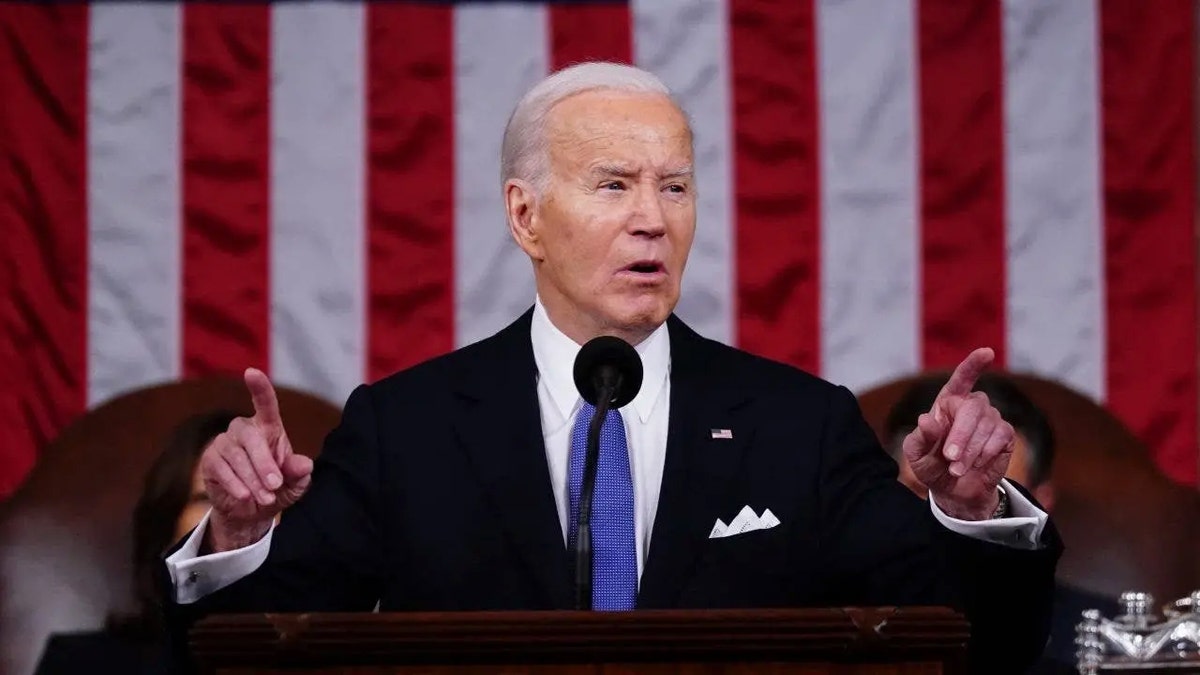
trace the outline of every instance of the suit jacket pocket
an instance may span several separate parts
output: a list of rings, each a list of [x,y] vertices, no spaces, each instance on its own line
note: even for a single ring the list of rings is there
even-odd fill
[[[783,526],[777,526],[772,528],[757,530],[729,536],[708,539],[706,546],[706,558],[720,559],[728,563],[747,563],[762,562],[766,564],[765,558],[770,558],[774,554],[782,555],[784,549]]]
[[[711,606],[748,607],[781,604],[786,593],[786,535],[783,525],[772,528],[707,540],[697,573],[689,589]]]

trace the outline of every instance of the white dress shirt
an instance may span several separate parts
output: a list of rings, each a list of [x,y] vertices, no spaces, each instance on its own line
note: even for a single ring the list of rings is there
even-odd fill
[[[670,392],[670,342],[666,323],[635,347],[643,362],[643,381],[637,397],[620,411],[625,424],[633,487],[638,576],[640,581],[657,508],[666,453]],[[573,382],[574,361],[580,346],[553,325],[539,299],[536,303],[532,319],[531,338],[538,375],[538,395],[547,462],[565,545],[568,529],[568,466],[572,429],[583,402]],[[184,545],[166,561],[175,588],[177,603],[191,603],[255,571],[266,560],[274,527],[259,542],[238,550],[197,556],[208,521],[207,514]],[[946,527],[962,535],[1020,548],[1035,548],[1048,517],[1004,480],[1009,497],[1012,517],[986,521],[962,521],[946,515],[930,498],[929,503],[934,516]]]
[[[637,396],[619,411],[624,420],[634,497],[635,539],[637,550],[637,571],[639,580],[649,547],[649,538],[657,507],[665,461],[669,415],[670,369],[670,346],[666,323],[635,347],[643,364],[643,380]],[[573,379],[574,360],[581,347],[554,326],[539,301],[535,306],[531,331],[532,346],[538,373],[538,394],[547,461],[565,544],[569,525],[568,467],[573,427],[583,403]]]

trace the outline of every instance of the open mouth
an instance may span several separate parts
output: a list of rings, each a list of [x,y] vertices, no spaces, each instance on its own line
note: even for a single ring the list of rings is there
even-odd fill
[[[659,262],[646,260],[647,261],[638,261],[624,268],[624,271],[632,272],[638,274],[657,274],[666,272],[663,264]]]

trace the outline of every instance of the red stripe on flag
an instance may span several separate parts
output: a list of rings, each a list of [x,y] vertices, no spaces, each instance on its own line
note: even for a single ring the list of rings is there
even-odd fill
[[[996,351],[997,366],[1006,363],[1006,307],[1004,203],[1003,88],[1003,53],[1000,3],[995,1],[920,0],[918,22],[921,128],[922,238],[921,295],[923,362],[928,369],[956,365],[975,347],[990,346]]]
[[[270,6],[191,3],[184,5],[182,193],[184,221],[183,244],[183,371],[186,377],[219,372],[239,372],[247,366],[269,368],[269,156]]]
[[[86,407],[87,274],[87,112],[88,6],[13,4],[0,13],[0,259],[0,475],[0,498],[8,497],[30,470],[41,447]]]
[[[1193,97],[1196,78],[1195,57],[1194,3],[1187,0],[1165,0],[1148,4],[1140,0],[1108,0],[1101,4],[1102,83],[1107,325],[1107,403],[1149,445],[1160,467],[1174,479],[1193,486],[1197,479],[1197,315],[1194,205],[1196,168]]]
[[[818,111],[814,14],[812,0],[782,3],[759,0],[738,0],[732,4],[730,32],[734,108],[736,235],[736,289],[737,343],[741,348],[816,372],[820,363],[819,184]]]
[[[602,60],[628,63],[632,61],[632,33],[629,6],[624,2],[614,2],[609,4],[560,5],[551,3],[547,11],[551,38],[552,68],[556,70],[575,63],[591,60]]]
[[[368,274],[368,378],[373,380],[452,349],[455,335],[454,298],[454,175],[453,20],[451,7],[398,4],[372,4],[368,6]]]

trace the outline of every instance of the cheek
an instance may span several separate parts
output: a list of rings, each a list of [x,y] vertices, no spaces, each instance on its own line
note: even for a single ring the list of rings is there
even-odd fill
[[[551,262],[559,261],[571,257],[571,253],[581,248],[586,242],[586,233],[589,220],[587,214],[580,211],[577,205],[570,203],[565,200],[553,200],[547,204],[542,217],[543,227],[540,235],[540,239],[547,252],[555,255]]]
[[[610,214],[595,214],[584,212],[565,214],[550,237],[546,238],[545,244],[550,262],[575,278],[602,272],[605,262],[610,255],[616,238],[622,230],[621,223]]]
[[[693,202],[672,205],[670,212],[669,229],[676,244],[683,244],[681,253],[686,253],[694,237],[696,226],[695,206]]]
[[[682,283],[681,277],[687,265],[691,248],[694,242],[695,230],[694,226],[689,225],[681,227],[677,230],[678,234],[672,238],[670,255],[676,272],[673,278],[677,287]]]

